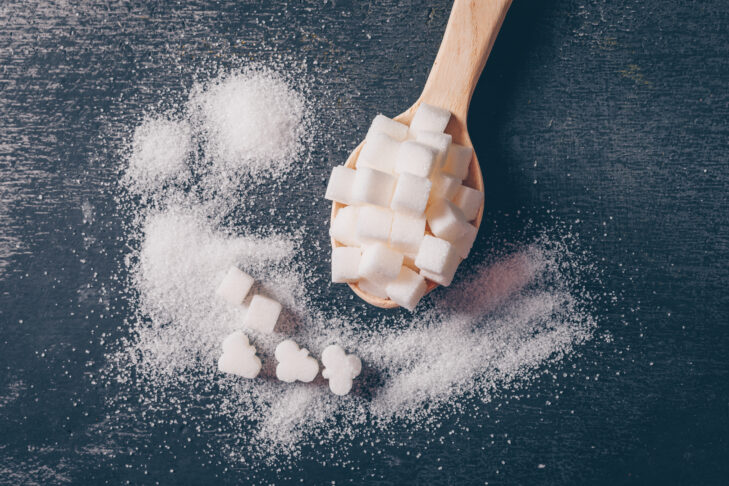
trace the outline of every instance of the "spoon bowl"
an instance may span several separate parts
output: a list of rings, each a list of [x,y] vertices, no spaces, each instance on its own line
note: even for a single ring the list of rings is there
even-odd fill
[[[422,94],[410,108],[393,119],[409,126],[418,107],[424,102],[451,111],[451,117],[444,133],[452,135],[452,142],[473,148],[467,125],[468,108],[474,90],[510,4],[512,0],[455,0],[442,42]],[[479,162],[474,150],[467,177],[461,182],[466,186],[484,192],[484,182]],[[349,283],[353,292],[370,304],[382,308],[394,308],[399,306],[394,301],[372,295],[362,290],[357,283]],[[345,163],[346,167],[355,169],[360,152],[365,142],[363,141],[352,152]],[[480,227],[484,208],[482,204],[475,219],[471,222],[476,228]],[[331,214],[332,222],[344,204],[333,202]],[[426,278],[428,294],[439,285]],[[332,247],[343,246],[332,238]]]

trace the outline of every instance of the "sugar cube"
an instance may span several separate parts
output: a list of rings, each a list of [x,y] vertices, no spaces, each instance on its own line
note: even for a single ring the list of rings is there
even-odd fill
[[[358,286],[362,291],[375,297],[384,299],[388,298],[386,290],[384,285],[376,283],[363,278],[358,281]]]
[[[352,354],[347,354],[341,346],[337,345],[329,345],[323,351],[321,357],[322,363],[325,367],[322,372],[322,376],[329,381],[330,390],[337,395],[346,395],[352,389],[353,379],[360,374],[362,366],[361,361],[358,357]]]
[[[359,274],[364,278],[378,284],[383,285],[397,278],[403,261],[403,255],[383,244],[378,243],[365,247],[362,253],[359,268]]]
[[[390,235],[390,245],[397,250],[407,254],[416,254],[419,248],[423,238],[425,230],[426,221],[424,217],[415,217],[408,214],[399,213],[395,213],[393,217],[392,227]]]
[[[366,139],[369,139],[374,133],[383,133],[388,135],[393,139],[397,141],[403,141],[407,138],[408,132],[408,126],[387,117],[379,113],[374,119],[368,131]]]
[[[453,245],[447,241],[430,235],[425,235],[418,252],[415,260],[415,264],[419,269],[434,273],[445,273],[454,266],[458,266],[459,258]]]
[[[427,205],[432,185],[431,181],[426,178],[407,173],[403,173],[398,178],[391,203],[391,208],[396,211],[406,212],[416,216],[422,215]]]
[[[473,157],[473,148],[456,144],[451,144],[446,156],[446,160],[443,168],[443,172],[449,174],[462,180],[466,178],[468,174],[470,164]]]
[[[319,371],[319,366],[317,360],[309,355],[308,349],[301,347],[293,340],[287,339],[278,344],[274,351],[274,355],[278,363],[276,367],[276,375],[279,380],[290,383],[298,381],[307,383],[313,381]]]
[[[450,286],[461,260],[458,256],[455,246],[453,246],[453,252],[455,256],[451,255],[445,262],[441,271],[436,272],[426,268],[420,268],[420,275],[442,286]]]
[[[332,282],[338,283],[353,282],[357,281],[359,278],[358,270],[361,256],[361,249],[356,247],[338,247],[332,249]]]
[[[435,150],[428,146],[413,140],[409,140],[401,143],[395,168],[395,170],[398,174],[409,173],[422,177],[429,177],[435,166],[436,154]]]
[[[467,221],[474,220],[483,204],[484,198],[484,192],[465,186],[461,185],[453,198],[453,203],[461,209]]]
[[[352,199],[354,202],[371,204],[385,207],[389,207],[396,181],[395,177],[384,172],[365,167],[360,167],[356,172],[352,190]]]
[[[416,253],[406,254],[404,255],[403,264],[403,265],[411,268],[415,268],[416,267],[415,263],[415,259],[417,252]]]
[[[464,223],[465,230],[463,235],[454,242],[452,242],[459,256],[464,259],[468,256],[478,233],[478,229],[474,226],[468,223]]]
[[[355,206],[348,206],[340,208],[330,227],[330,236],[339,242],[347,246],[360,246],[360,241],[357,235],[357,225],[359,208]]]
[[[449,111],[423,102],[419,106],[410,125],[410,129],[414,131],[426,131],[443,132],[448,124],[451,114]]]
[[[425,131],[418,131],[415,136],[415,140],[434,149],[436,152],[436,162],[435,160],[436,167],[441,167],[445,161],[446,155],[451,144],[452,139],[451,135],[439,132]]]
[[[425,293],[427,285],[423,277],[414,271],[404,266],[403,265],[397,278],[386,286],[386,291],[389,298],[401,306],[411,311],[413,311],[416,306]]]
[[[365,206],[360,208],[357,220],[356,233],[357,239],[363,243],[375,243],[379,242],[386,243],[389,239],[393,217],[391,211],[387,209],[370,206]]]
[[[218,368],[221,372],[233,374],[251,379],[256,377],[259,373],[262,367],[261,359],[256,354],[256,348],[250,344],[247,336],[240,331],[235,331],[224,339],[222,346],[223,352],[218,361]]]
[[[458,266],[457,262],[456,264],[452,266],[443,274],[431,272],[426,270],[421,270],[420,275],[438,284],[446,287],[451,284]]]
[[[384,133],[377,132],[368,135],[358,157],[356,164],[357,168],[367,167],[387,173],[392,173],[394,170],[400,143]]]
[[[325,195],[325,199],[338,202],[345,204],[351,204],[350,200],[355,176],[355,170],[342,166],[338,166],[333,168],[327,187]]]
[[[464,214],[456,205],[449,201],[442,199],[431,204],[426,214],[426,218],[431,231],[436,236],[452,242],[461,236],[465,231],[463,224],[466,220]]]
[[[236,305],[241,304],[246,297],[254,282],[253,278],[236,267],[230,267],[226,274],[216,290],[216,294],[231,304]]]
[[[257,330],[264,333],[272,333],[277,321],[282,308],[280,303],[270,298],[259,295],[254,295],[249,305],[243,321],[243,326],[247,328]]]
[[[450,200],[456,193],[461,184],[461,179],[443,173],[437,172],[431,176],[432,183],[433,183],[430,196],[432,202],[438,199],[446,199]]]

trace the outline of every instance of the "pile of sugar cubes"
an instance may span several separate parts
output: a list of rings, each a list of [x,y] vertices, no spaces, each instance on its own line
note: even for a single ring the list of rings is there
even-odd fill
[[[356,283],[362,291],[379,298],[388,299],[412,311],[426,292],[426,279],[445,286],[449,286],[462,259],[468,256],[478,231],[473,224],[484,201],[483,192],[464,185],[473,155],[473,148],[452,143],[451,135],[444,133],[451,115],[449,111],[421,102],[409,127],[383,115],[377,115],[371,125],[356,163],[356,170],[341,165],[333,169],[325,195],[326,199],[343,204],[332,223],[329,234],[339,245],[332,252],[332,281],[338,283]]]
[[[221,372],[236,375],[250,379],[256,378],[262,369],[262,361],[257,355],[257,350],[244,332],[237,330],[226,337],[222,344],[222,354],[218,361],[218,368]],[[290,383],[297,381],[308,383],[314,380],[319,372],[319,364],[306,348],[300,348],[296,342],[286,338],[277,345],[274,354],[277,361],[276,376],[279,380]],[[329,388],[335,395],[347,395],[352,387],[353,379],[361,373],[361,362],[359,358],[346,352],[338,345],[330,345],[322,351],[322,362],[325,367],[321,375],[329,381]],[[242,323],[243,328],[268,334],[273,333],[282,308],[281,304],[272,299],[256,294],[251,298]],[[237,267],[231,267],[218,286],[216,294],[231,305],[242,306],[255,280]]]

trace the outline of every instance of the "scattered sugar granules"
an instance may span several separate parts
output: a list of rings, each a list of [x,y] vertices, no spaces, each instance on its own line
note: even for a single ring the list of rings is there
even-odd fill
[[[559,268],[567,251],[565,247],[549,251],[543,246],[536,243],[487,265],[478,266],[472,276],[437,296],[434,308],[416,317],[407,329],[371,336],[362,347],[362,352],[372,362],[380,364],[387,379],[372,403],[372,411],[380,417],[409,416],[425,403],[433,406],[465,393],[484,392],[500,380],[511,381],[554,356],[568,352],[574,346],[589,338],[594,322],[571,292],[568,281],[562,277]]]
[[[188,111],[207,143],[207,155],[215,164],[222,165],[229,169],[237,169],[252,172],[269,172],[279,174],[286,171],[300,153],[305,128],[306,104],[302,94],[293,90],[281,75],[269,70],[258,68],[221,76],[210,82],[197,85],[190,96]]]
[[[184,121],[174,121],[164,118],[146,118],[143,123],[135,129],[131,146],[131,154],[125,176],[127,185],[137,192],[146,193],[157,189],[166,183],[183,179],[189,176],[187,158],[192,148],[192,135],[190,125]]]
[[[199,360],[208,360],[219,352],[223,336],[239,327],[243,314],[237,307],[227,305],[214,294],[216,288],[230,266],[239,265],[258,280],[267,280],[268,271],[278,263],[289,262],[294,249],[293,242],[281,236],[256,237],[231,236],[211,228],[203,216],[190,208],[172,207],[159,212],[153,211],[146,217],[142,226],[142,241],[137,262],[132,270],[132,283],[138,294],[137,310],[150,322],[137,328],[136,350],[146,357],[145,364],[152,367],[155,374],[167,374],[179,372],[181,368],[196,367]],[[272,283],[282,286],[298,287],[299,283],[283,276],[280,281]],[[290,291],[282,294],[291,304]]]
[[[377,438],[396,428],[426,427],[448,415],[460,413],[458,404],[469,398],[488,402],[502,386],[526,380],[539,368],[566,355],[590,337],[596,324],[577,278],[582,262],[566,243],[547,235],[469,268],[452,287],[434,292],[414,316],[394,312],[377,323],[357,315],[347,301],[340,311],[325,310],[308,294],[328,295],[314,286],[323,284],[297,262],[297,255],[319,260],[329,250],[304,240],[308,225],[320,225],[321,221],[305,222],[300,234],[284,234],[283,229],[230,221],[219,210],[242,204],[239,175],[248,174],[246,183],[264,190],[272,181],[259,175],[272,174],[291,191],[297,191],[296,176],[286,177],[292,167],[312,162],[302,160],[303,133],[317,128],[309,124],[304,96],[271,70],[249,68],[195,86],[179,122],[142,122],[127,154],[126,188],[142,181],[153,203],[127,198],[120,203],[131,215],[126,281],[133,314],[129,320],[129,334],[120,338],[110,356],[109,380],[128,387],[143,417],[171,411],[183,422],[223,424],[222,433],[206,435],[211,450],[222,451],[230,460],[250,463],[297,457],[306,444],[322,448],[330,444],[333,457],[357,437]],[[229,267],[237,264],[256,279],[260,290],[283,304],[282,316],[273,335],[250,334],[264,366],[255,380],[236,379],[216,372],[222,339],[241,325],[243,312],[216,299],[215,289]],[[317,357],[333,342],[362,358],[362,371],[348,396],[333,396],[320,376],[311,383],[284,384],[275,379],[275,346],[290,337]],[[156,151],[136,149],[138,136],[165,145],[186,131],[169,129],[190,126],[191,147],[199,147],[200,157],[189,157],[188,149],[170,152],[159,177],[137,169],[159,159],[147,155]],[[128,406],[126,396],[118,396],[118,403]],[[172,177],[181,184],[166,184]]]

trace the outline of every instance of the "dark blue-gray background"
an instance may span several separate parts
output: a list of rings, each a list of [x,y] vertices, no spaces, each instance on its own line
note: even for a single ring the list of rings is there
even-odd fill
[[[261,467],[256,476],[261,482],[416,484],[729,484],[729,194],[729,3],[723,1],[515,0],[475,94],[469,125],[487,179],[486,228],[519,235],[527,221],[568,223],[603,274],[598,285],[617,299],[598,308],[599,338],[563,364],[564,371],[580,370],[555,384],[548,375],[510,401],[508,392],[481,411],[479,430],[466,417],[442,443],[415,433],[411,448],[382,446],[381,453],[365,455],[350,451],[348,467],[303,459],[281,471]],[[121,336],[126,308],[113,279],[126,248],[113,197],[121,161],[116,153],[146,110],[183,100],[196,73],[248,59],[265,62],[281,57],[306,64],[318,117],[340,144],[331,148],[319,170],[300,181],[318,198],[332,157],[340,160],[363,136],[368,122],[376,112],[400,113],[417,97],[439,45],[451,4],[447,0],[378,1],[198,2],[2,1],[0,10],[0,483],[196,484],[238,481],[250,467],[227,463],[174,422],[104,431],[115,411],[105,405],[106,388],[93,378],[104,362],[103,332],[111,338]],[[326,204],[310,215],[326,221]],[[561,394],[557,404],[544,404],[555,393]],[[115,446],[103,450],[107,433]]]

